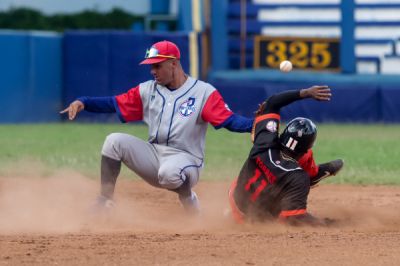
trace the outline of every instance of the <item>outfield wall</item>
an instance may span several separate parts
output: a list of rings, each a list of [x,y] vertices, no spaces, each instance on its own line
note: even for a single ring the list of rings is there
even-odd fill
[[[193,51],[189,35],[183,33],[141,34],[125,31],[69,31],[63,36],[55,33],[0,31],[0,105],[2,109],[0,119],[0,123],[43,122],[54,122],[61,121],[60,110],[79,96],[102,96],[122,93],[141,82],[152,78],[148,66],[138,66],[147,49],[153,42],[166,39],[176,42],[182,50],[182,66],[190,74],[194,63],[198,65],[201,54],[193,56]],[[305,101],[289,107],[283,112],[284,119],[300,115],[309,117],[318,121],[331,122],[400,122],[400,77],[385,75],[347,75],[311,72],[301,72],[295,71],[285,74],[275,71],[257,70],[244,70],[240,71],[219,71],[210,73],[209,80],[221,93],[234,111],[250,117],[257,105],[268,96],[278,91],[308,87],[317,84],[328,84],[333,90],[334,96],[331,102],[327,104]],[[78,121],[117,121],[116,115],[86,115],[80,115]]]
[[[1,110],[0,123],[59,122],[66,118],[58,112],[79,96],[104,96],[122,93],[138,84],[151,78],[149,66],[139,66],[139,62],[143,60],[147,49],[155,42],[165,40],[170,40],[174,42],[180,47],[182,55],[181,63],[185,69],[198,75],[201,54],[201,50],[193,48],[199,40],[196,35],[185,33],[136,33],[129,31],[68,31],[64,34],[47,32],[0,30],[0,94],[0,102]],[[84,114],[79,116],[78,121],[117,121],[114,115],[94,115]],[[195,60],[189,60],[196,51]]]
[[[396,76],[370,75],[345,75],[341,74],[300,72],[282,73],[277,71],[249,70],[247,71],[226,71],[214,72],[210,77],[210,82],[217,87],[232,110],[246,116],[252,116],[259,103],[271,95],[284,90],[307,88],[316,85],[328,85],[332,90],[333,97],[329,103],[310,100],[300,101],[282,109],[282,119],[287,120],[297,116],[309,117],[316,121],[323,122],[377,122],[400,123],[400,77]]]
[[[61,107],[62,97],[62,36],[56,33],[46,32],[0,31],[0,102],[1,110],[0,123],[39,122],[51,122],[60,121],[58,113]]]
[[[189,60],[189,39],[188,34],[155,33],[151,34],[140,33],[136,33],[128,31],[70,31],[65,33],[64,38],[64,60],[63,64],[64,72],[64,85],[63,102],[65,106],[80,96],[104,96],[120,94],[137,85],[141,82],[152,79],[149,66],[145,65],[140,66],[139,64],[144,58],[146,51],[153,43],[167,39],[175,43],[180,47],[183,67],[188,70],[190,69]],[[108,114],[91,114],[85,113],[79,116],[79,121],[118,121],[117,116]]]

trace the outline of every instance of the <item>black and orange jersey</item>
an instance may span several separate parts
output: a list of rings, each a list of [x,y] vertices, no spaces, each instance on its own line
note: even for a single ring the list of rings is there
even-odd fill
[[[279,140],[280,108],[294,101],[301,99],[299,91],[289,91],[270,97],[266,102],[265,112],[255,119],[253,131],[254,137],[254,143],[249,155],[240,172],[233,195],[236,204],[240,211],[246,215],[258,219],[265,219],[271,217],[285,217],[302,214],[306,213],[307,202],[310,186],[310,179],[308,175],[299,165],[297,161],[281,152],[281,145]]]

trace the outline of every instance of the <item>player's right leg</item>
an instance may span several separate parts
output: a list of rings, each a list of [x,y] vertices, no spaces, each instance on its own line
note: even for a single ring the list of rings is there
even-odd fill
[[[102,151],[101,168],[101,193],[97,200],[97,205],[106,207],[109,206],[113,206],[112,201],[117,178],[120,172],[122,162],[129,168],[153,186],[159,187],[157,176],[159,165],[156,152],[152,144],[130,135],[122,133],[113,133],[108,135],[103,145]]]

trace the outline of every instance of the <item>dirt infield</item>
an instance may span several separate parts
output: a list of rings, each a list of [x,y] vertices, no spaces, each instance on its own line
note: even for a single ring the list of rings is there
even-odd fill
[[[117,187],[116,199],[118,207],[111,217],[94,217],[88,214],[87,210],[98,190],[99,183],[74,174],[65,174],[48,178],[0,177],[0,265],[173,265],[400,265],[400,187],[323,185],[311,191],[308,210],[316,216],[339,219],[339,224],[329,228],[293,228],[273,223],[238,226],[222,214],[227,206],[227,194],[228,182],[202,182],[196,186],[196,190],[201,199],[203,210],[202,217],[192,218],[185,216],[174,193],[153,188],[141,181],[120,180]]]

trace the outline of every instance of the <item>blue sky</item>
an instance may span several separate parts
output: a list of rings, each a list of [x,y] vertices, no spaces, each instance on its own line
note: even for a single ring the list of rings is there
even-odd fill
[[[0,0],[0,10],[2,11],[7,10],[11,7],[29,7],[37,9],[47,14],[62,13],[72,13],[80,11],[84,9],[95,9],[101,11],[108,11],[114,7],[119,7],[129,12],[136,14],[143,14],[149,12],[150,8],[150,0]]]

